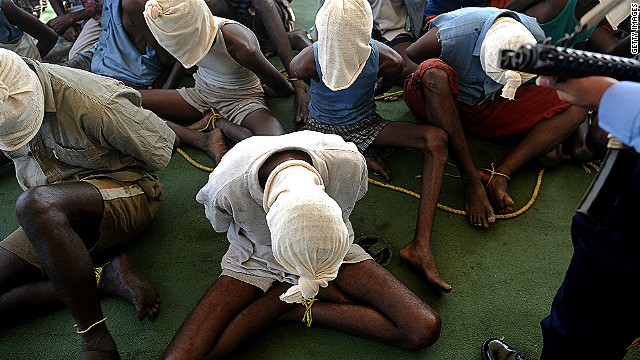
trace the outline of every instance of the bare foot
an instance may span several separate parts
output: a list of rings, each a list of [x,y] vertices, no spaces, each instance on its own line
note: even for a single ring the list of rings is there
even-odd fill
[[[452,287],[441,278],[436,268],[435,261],[429,248],[416,248],[412,241],[403,248],[400,252],[400,258],[411,265],[425,276],[430,285],[442,292],[447,293],[451,291]]]
[[[309,96],[306,90],[306,86],[303,81],[299,80],[293,82],[295,91],[295,105],[296,109],[295,122],[299,124],[306,124],[309,116],[309,110],[308,106],[310,101]]]
[[[477,183],[475,184],[471,184],[465,185],[466,211],[468,220],[473,226],[480,227],[487,227],[496,220],[494,210],[481,183]]]
[[[203,117],[203,118],[192,124],[186,127],[188,128],[188,129],[197,131],[208,132],[214,129],[213,123],[210,123],[210,119],[214,114],[212,111],[208,111]]]
[[[215,160],[216,164],[219,164],[224,154],[228,151],[222,131],[217,128],[207,134],[207,139],[206,143],[205,150],[208,155]]]
[[[119,360],[120,358],[115,342],[104,325],[83,334],[82,333],[80,360]]]
[[[127,255],[123,253],[113,258],[110,263],[104,266],[102,276],[99,285],[99,289],[101,292],[117,296],[126,300],[133,304],[136,309],[138,320],[142,321],[147,315],[151,318],[155,317],[159,311],[160,301],[158,293],[152,284],[146,279],[142,275],[135,267]]]
[[[390,170],[387,165],[385,161],[380,157],[374,156],[365,156],[367,166],[369,171],[373,173],[377,174],[381,176],[388,181],[391,179],[391,175]]]
[[[495,211],[500,214],[511,213],[514,202],[508,193],[508,187],[507,183],[508,179],[506,177],[495,174],[492,179],[489,173],[483,170],[478,170],[483,184],[486,184],[485,189],[487,195]]]

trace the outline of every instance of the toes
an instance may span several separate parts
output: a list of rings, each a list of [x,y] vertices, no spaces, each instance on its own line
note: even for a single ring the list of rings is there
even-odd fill
[[[452,286],[449,285],[449,284],[442,282],[444,283],[440,285],[440,290],[445,293],[448,293],[452,291]]]

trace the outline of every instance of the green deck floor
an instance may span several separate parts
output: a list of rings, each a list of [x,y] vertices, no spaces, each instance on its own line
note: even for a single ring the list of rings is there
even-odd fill
[[[371,234],[383,237],[391,244],[393,254],[388,269],[441,314],[443,324],[440,340],[430,348],[420,351],[407,351],[373,341],[317,327],[306,328],[303,324],[281,324],[273,327],[250,343],[234,356],[240,359],[428,359],[433,360],[480,359],[479,348],[486,337],[504,337],[509,344],[535,357],[540,354],[542,341],[539,321],[548,313],[553,296],[561,282],[572,252],[569,230],[572,213],[592,178],[581,166],[566,162],[560,168],[546,171],[538,199],[530,210],[515,219],[500,220],[488,229],[477,229],[470,226],[464,217],[438,210],[435,219],[432,248],[441,274],[453,287],[453,292],[443,295],[434,293],[423,280],[399,259],[398,252],[413,237],[418,201],[410,196],[373,186],[356,207],[351,218],[356,234]],[[102,303],[108,326],[117,343],[123,359],[155,359],[161,354],[191,309],[220,273],[219,261],[228,248],[225,234],[215,234],[205,217],[203,207],[195,201],[195,195],[207,180],[208,174],[191,166],[177,154],[159,175],[164,185],[163,205],[152,226],[135,242],[125,248],[145,276],[157,287],[162,299],[161,310],[157,319],[138,322],[131,304],[116,298],[105,298]],[[75,333],[71,316],[63,309],[20,325],[0,328],[0,359],[72,359],[78,356],[79,338]],[[12,168],[0,169],[0,237],[4,237],[18,227],[13,205],[21,191],[14,177]],[[393,173],[392,184],[418,192],[420,182],[414,178],[421,170],[421,156],[416,151],[394,151],[387,160]],[[513,175],[509,190],[519,208],[529,200],[539,168],[532,164]],[[476,166],[483,167],[503,156],[509,149],[508,144],[469,139]],[[460,179],[446,177],[439,202],[460,209],[464,207]],[[269,105],[288,131],[293,131],[293,98],[270,101]],[[293,4],[298,19],[296,26],[308,28],[313,21],[316,7],[314,0],[297,0]],[[402,101],[378,104],[380,115],[391,120],[407,120],[413,118]],[[186,151],[203,164],[213,165],[205,155],[187,146]],[[633,349],[626,359],[640,359],[640,351]],[[448,166],[447,173],[456,174],[456,168]]]

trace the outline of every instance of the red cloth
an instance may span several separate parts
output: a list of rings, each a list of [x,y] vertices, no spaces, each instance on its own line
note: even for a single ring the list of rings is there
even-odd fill
[[[503,8],[512,0],[489,0],[489,1],[486,6],[489,7]]]
[[[513,100],[504,99],[497,93],[494,100],[480,105],[470,105],[457,100],[459,91],[457,75],[453,69],[443,61],[439,59],[428,59],[419,65],[418,69],[405,80],[403,95],[405,102],[415,117],[422,122],[427,122],[427,116],[421,79],[425,71],[431,68],[441,69],[447,73],[451,92],[457,106],[463,129],[466,134],[483,138],[510,137],[517,137],[524,136],[535,124],[544,119],[548,119],[570,107],[570,104],[560,101],[554,89],[532,85],[519,87]]]

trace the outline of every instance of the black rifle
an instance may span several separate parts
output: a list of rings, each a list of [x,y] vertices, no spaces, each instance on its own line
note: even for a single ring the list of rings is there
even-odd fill
[[[522,45],[518,50],[501,50],[500,59],[500,66],[505,69],[540,75],[553,76],[559,81],[563,79],[593,76],[606,76],[619,80],[640,81],[640,61],[628,58],[619,57],[544,44]],[[609,149],[602,164],[601,168],[577,207],[577,213],[593,223],[601,224],[616,200],[621,186],[629,175],[629,170],[637,155],[629,149]]]
[[[539,75],[556,76],[560,82],[563,78],[577,78],[591,76],[605,76],[620,80],[640,82],[640,61],[632,59],[585,51],[577,50],[545,44],[530,45],[522,45],[518,50],[501,50],[500,57],[500,68]]]

